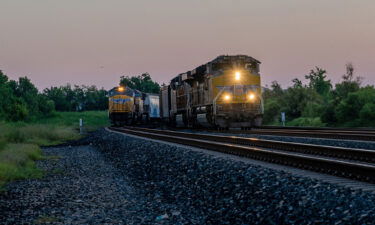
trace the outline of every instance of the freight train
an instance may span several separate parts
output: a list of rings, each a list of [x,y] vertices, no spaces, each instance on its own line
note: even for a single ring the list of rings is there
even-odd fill
[[[126,87],[116,87],[109,92],[109,116],[113,124],[117,125],[141,122],[148,122],[151,118],[176,127],[204,127],[227,128],[248,128],[261,125],[263,112],[263,103],[261,89],[261,84],[259,68],[260,62],[252,57],[244,55],[234,55],[232,56],[224,55],[218,57],[211,61],[192,70],[178,75],[171,80],[169,84],[162,87],[159,95],[146,94]]]

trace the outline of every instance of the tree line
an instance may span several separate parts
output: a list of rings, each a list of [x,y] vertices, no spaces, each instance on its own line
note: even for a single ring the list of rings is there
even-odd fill
[[[285,89],[281,88],[280,84],[276,81],[272,82],[272,86],[263,90],[264,107],[264,124],[280,125],[280,112],[285,112],[288,125],[295,126],[332,126],[355,127],[366,127],[375,126],[375,87],[370,85],[364,86],[360,85],[362,79],[354,74],[354,68],[352,64],[346,64],[346,72],[342,77],[342,81],[334,85],[327,77],[327,70],[317,67],[304,77],[308,83],[304,85],[302,81],[296,78],[292,80],[293,85]]]
[[[121,76],[120,79],[120,85],[130,87],[130,88],[138,90],[145,93],[154,93],[158,94],[160,91],[160,86],[157,82],[153,81],[149,73],[142,73],[144,74],[133,76]]]
[[[346,71],[340,82],[334,85],[328,78],[327,70],[317,67],[311,70],[305,77],[304,82],[296,78],[292,80],[292,85],[284,90],[277,81],[272,82],[271,86],[263,89],[264,107],[264,124],[279,125],[281,112],[285,112],[288,126],[338,126],[353,127],[360,126],[364,127],[375,126],[375,87],[370,85],[362,86],[360,76],[355,76],[353,64],[346,64]],[[93,86],[87,86],[69,85],[47,88],[40,92],[27,77],[20,77],[18,81],[9,80],[7,76],[0,71],[0,120],[8,120],[12,121],[25,120],[51,115],[55,110],[62,111],[106,110],[108,106],[107,91]],[[148,73],[134,76],[122,76],[119,84],[148,93],[159,93],[160,86],[157,82],[153,81]]]
[[[108,92],[102,88],[100,89],[93,85],[92,86],[80,85],[82,86],[68,84],[63,86],[47,88],[40,92],[31,81],[28,77],[20,77],[18,81],[10,80],[0,69],[0,120],[15,121],[23,121],[32,120],[40,117],[52,115],[54,111],[73,111],[96,110],[106,110],[108,107]],[[119,84],[148,93],[159,93],[160,86],[157,82],[153,81],[148,73],[144,73],[140,75],[130,76],[121,76]]]
[[[72,111],[95,110],[105,110],[108,106],[107,91],[103,89],[99,89],[94,86],[76,85],[72,86],[68,84],[64,86],[47,88],[40,92],[38,90],[32,82],[26,77],[20,77],[18,81],[10,80],[0,69],[0,120],[15,121],[25,121],[35,119],[40,117],[52,115],[55,110],[60,111]]]

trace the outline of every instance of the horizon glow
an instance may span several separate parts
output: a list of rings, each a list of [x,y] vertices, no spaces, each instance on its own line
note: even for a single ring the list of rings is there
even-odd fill
[[[276,80],[284,87],[291,85],[292,78],[304,79],[304,75],[317,66],[327,70],[329,79],[334,83],[338,83],[345,72],[345,64],[351,62],[355,68],[355,74],[364,78],[363,84],[375,85],[375,2],[368,0],[351,1],[347,0],[286,0],[282,1],[270,0],[201,0],[181,1],[169,0],[149,1],[109,0],[51,1],[45,0],[25,1],[0,0],[0,68],[11,80],[26,75],[40,89],[52,86],[59,86],[67,83],[76,84],[94,85],[108,89],[117,86],[121,75],[138,75],[146,71],[159,83],[167,83],[176,75],[194,68],[224,54],[246,54],[261,61],[260,69],[263,87]]]

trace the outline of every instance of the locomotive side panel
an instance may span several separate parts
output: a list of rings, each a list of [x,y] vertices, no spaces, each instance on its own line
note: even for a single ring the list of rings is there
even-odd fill
[[[170,97],[169,95],[170,91],[170,87],[168,86],[164,86],[163,88],[162,86],[160,97],[160,107],[161,117],[163,120],[167,120],[169,119],[170,103]]]

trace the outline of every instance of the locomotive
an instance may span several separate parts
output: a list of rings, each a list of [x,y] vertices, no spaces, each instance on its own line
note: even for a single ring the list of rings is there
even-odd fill
[[[209,62],[189,71],[180,74],[173,78],[168,85],[164,85],[160,91],[160,96],[153,98],[155,108],[157,101],[160,107],[158,114],[160,121],[176,127],[211,127],[223,129],[230,128],[248,128],[261,125],[263,112],[263,103],[261,89],[261,83],[259,69],[260,61],[245,55],[222,55]],[[150,110],[146,111],[144,106],[140,106],[145,102],[142,97],[137,101],[129,101],[135,106],[129,107],[130,111],[122,111],[128,115],[122,118],[130,118],[131,122],[140,121],[146,121],[142,118],[150,118]],[[115,123],[118,121],[116,115],[115,108],[111,108],[111,94],[110,96],[110,112]],[[134,99],[137,97],[128,96]]]
[[[263,112],[263,104],[261,92],[259,66],[260,62],[252,57],[244,55],[226,56],[222,55],[213,60],[190,71],[180,74],[173,78],[168,86],[162,87],[161,94],[161,113],[162,119],[178,127],[182,126],[189,127],[212,127],[223,128],[236,127],[245,128],[261,125]]]
[[[129,88],[130,87],[119,86],[111,89],[108,94],[109,96],[109,118],[112,125],[117,126],[127,125],[134,124],[140,122],[148,123],[151,121],[160,119],[159,100],[159,95],[145,93]]]

